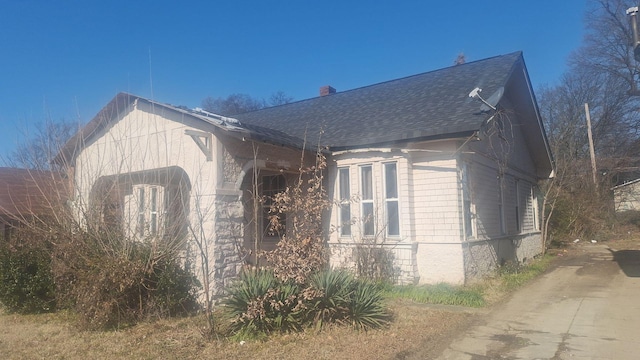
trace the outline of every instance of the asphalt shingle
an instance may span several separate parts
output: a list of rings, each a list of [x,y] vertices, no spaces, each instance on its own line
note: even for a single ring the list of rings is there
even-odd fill
[[[486,99],[498,89],[505,86],[516,64],[523,60],[521,51],[494,57],[342,92],[233,116],[247,127],[257,126],[274,130],[294,138],[305,139],[311,144],[316,143],[322,131],[320,143],[333,149],[348,148],[427,138],[476,131],[486,117],[480,113],[480,103],[468,96],[470,91],[477,87],[483,89],[482,96]]]

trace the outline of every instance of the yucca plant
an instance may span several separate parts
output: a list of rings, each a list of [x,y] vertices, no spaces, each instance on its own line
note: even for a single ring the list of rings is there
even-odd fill
[[[269,333],[275,331],[285,331],[300,330],[304,324],[305,312],[306,307],[303,302],[299,300],[300,289],[295,283],[282,283],[276,278],[271,270],[263,269],[244,270],[237,282],[229,290],[229,297],[224,303],[228,312],[234,318],[232,329],[237,333]]]
[[[351,298],[349,310],[349,315],[348,319],[354,327],[366,330],[372,328],[382,327],[388,323],[389,317],[383,304],[383,295],[380,287],[376,284],[369,281],[360,280],[356,282]]]
[[[240,275],[238,280],[229,288],[229,297],[223,302],[229,314],[235,318],[241,318],[247,311],[251,304],[259,298],[263,298],[267,294],[268,290],[273,288],[277,285],[277,280],[271,271],[264,269],[245,269]]]
[[[343,322],[347,317],[352,294],[354,287],[356,281],[352,274],[344,270],[327,270],[316,273],[310,277],[310,286],[317,291],[316,295],[311,301],[309,313],[318,328],[322,327],[325,322]]]
[[[269,291],[263,301],[264,302],[265,314],[257,328],[266,332],[279,331],[297,331],[301,330],[305,322],[306,305],[299,300],[299,287],[293,283],[284,283]]]

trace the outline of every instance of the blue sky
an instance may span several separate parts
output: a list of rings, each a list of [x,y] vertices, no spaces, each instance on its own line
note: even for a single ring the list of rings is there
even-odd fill
[[[469,61],[522,50],[535,89],[544,84],[554,85],[565,70],[568,55],[580,45],[584,32],[583,20],[587,6],[586,0],[561,0],[517,1],[513,0],[405,1],[194,1],[70,0],[64,1],[0,0],[0,156],[9,152],[46,118],[88,121],[117,93],[123,91],[177,105],[197,107],[206,96],[224,97],[232,93],[244,93],[267,99],[273,92],[282,91],[298,100],[316,96],[321,85],[330,85],[340,91],[449,66],[461,51]]]

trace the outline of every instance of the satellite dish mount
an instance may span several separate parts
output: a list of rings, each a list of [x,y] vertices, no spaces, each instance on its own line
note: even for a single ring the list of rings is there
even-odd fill
[[[502,87],[499,88],[486,100],[480,96],[481,88],[477,87],[470,92],[468,96],[475,99],[479,100],[482,104],[480,108],[480,112],[485,112],[490,110],[497,111],[496,107],[498,103],[501,99],[504,93],[504,88]]]

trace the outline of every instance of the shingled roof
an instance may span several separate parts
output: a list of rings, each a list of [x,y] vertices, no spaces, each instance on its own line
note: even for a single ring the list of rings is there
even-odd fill
[[[313,143],[323,131],[321,144],[335,150],[381,144],[469,134],[477,131],[488,115],[480,113],[480,103],[467,95],[476,87],[483,89],[482,96],[487,98],[501,87],[505,87],[517,66],[525,67],[521,51],[490,58],[355,89],[247,113],[234,115],[244,126],[259,126],[279,131],[299,139],[305,138]]]
[[[55,208],[63,203],[67,197],[67,193],[63,177],[56,173],[47,171],[42,171],[14,168],[0,167],[0,216],[7,217],[42,216],[50,215]]]
[[[126,111],[130,105],[138,101],[146,102],[154,106],[156,113],[162,113],[166,109],[198,119],[218,130],[224,131],[229,135],[245,139],[250,139],[282,146],[300,148],[304,145],[303,138],[292,136],[274,129],[265,128],[257,124],[244,126],[234,118],[219,115],[200,110],[193,110],[178,106],[158,102],[135,95],[122,92],[116,95],[99,113],[72,137],[66,143],[53,160],[57,164],[69,163],[92,138],[99,135],[102,130],[118,118],[121,112]]]
[[[491,115],[481,109],[480,101],[469,97],[470,92],[479,87],[485,100],[502,89],[511,106],[519,112],[526,141],[541,177],[546,179],[552,170],[551,154],[521,51],[345,91],[237,115],[232,118],[157,102],[127,93],[120,93],[65,145],[54,161],[61,163],[73,159],[84,146],[106,126],[137,101],[149,102],[159,114],[167,109],[197,119],[212,126],[211,131],[222,131],[231,136],[295,148],[307,147],[312,149],[319,145],[331,151],[396,144],[400,146],[409,142],[446,138],[459,138],[468,137],[481,129],[482,124]]]

